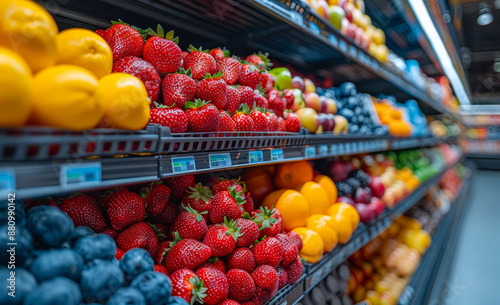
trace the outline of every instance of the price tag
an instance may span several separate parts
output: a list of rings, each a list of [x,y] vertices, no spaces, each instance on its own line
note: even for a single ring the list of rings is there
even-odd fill
[[[338,148],[336,144],[331,144],[330,146],[330,150],[332,154],[335,154],[336,153]]]
[[[338,46],[338,40],[336,36],[332,34],[329,34],[329,39],[330,43],[334,46]]]
[[[342,40],[340,40],[339,45],[341,50],[345,52],[346,50],[347,52],[347,44]]]
[[[371,64],[372,68],[377,69],[378,67],[378,63],[376,59],[372,59],[371,62]]]
[[[14,192],[16,188],[15,171],[10,169],[0,169],[0,193],[2,200],[6,198],[7,198],[7,194]]]
[[[306,147],[305,150],[305,158],[308,158],[315,157],[316,153],[315,147],[309,146],[311,147]]]
[[[196,166],[195,161],[193,156],[189,156],[185,157],[175,157],[171,158],[172,167],[173,173],[178,173],[185,172],[194,171],[196,170]]]
[[[210,168],[228,167],[232,165],[230,155],[229,153],[225,153],[221,154],[209,154],[209,164]]]
[[[352,153],[352,150],[351,143],[346,143],[345,146],[345,153]]]
[[[301,26],[304,26],[304,22],[303,17],[300,13],[293,11],[291,11],[290,19],[295,23]]]
[[[100,162],[91,162],[93,163],[70,164],[62,165],[60,169],[60,185],[63,187],[67,187],[71,186],[76,185],[99,184],[102,180],[102,171]]]
[[[324,155],[328,154],[328,146],[326,145],[320,145],[318,149],[320,155]]]
[[[283,149],[275,149],[271,150],[271,160],[274,161],[283,160],[284,158],[284,156]]]
[[[344,153],[345,149],[345,144],[343,143],[339,143],[338,146],[338,153],[340,154]]]
[[[261,151],[249,151],[249,162],[250,164],[255,163],[263,162],[263,152]]]
[[[310,28],[312,33],[316,35],[320,35],[320,31],[318,26],[317,25],[313,23],[309,23],[309,28]]]
[[[357,153],[358,151],[358,144],[359,143],[355,142],[352,144],[352,151],[353,153]]]
[[[352,57],[356,57],[357,56],[357,52],[356,48],[352,45],[350,45],[349,48],[349,53]]]

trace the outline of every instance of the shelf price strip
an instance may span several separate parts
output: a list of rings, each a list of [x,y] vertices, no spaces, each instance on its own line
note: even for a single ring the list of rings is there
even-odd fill
[[[328,146],[326,145],[320,145],[318,148],[319,155],[324,155],[328,154]]]
[[[102,172],[101,163],[97,162],[92,163],[76,164],[70,164],[62,165],[60,169],[60,185],[63,187],[68,187],[74,185],[79,185],[94,184],[98,183],[102,181]]]
[[[228,153],[225,153],[221,154],[210,154],[209,157],[209,164],[210,168],[228,167],[232,165],[231,160],[230,154]]]
[[[276,161],[283,160],[284,158],[284,156],[283,149],[274,149],[270,151],[271,155],[271,159],[272,161]]]
[[[315,157],[316,153],[315,147],[309,146],[311,147],[306,147],[305,150],[305,158],[310,158]]]
[[[189,156],[187,157],[175,157],[171,159],[172,165],[172,169],[173,173],[178,173],[185,172],[194,171],[196,170],[196,166],[195,161],[193,156]]]
[[[263,162],[263,152],[261,151],[249,151],[249,162],[250,164]]]

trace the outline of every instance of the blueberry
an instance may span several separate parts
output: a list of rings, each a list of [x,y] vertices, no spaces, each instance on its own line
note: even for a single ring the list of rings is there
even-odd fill
[[[317,87],[316,89],[316,93],[319,95],[324,95],[324,89],[320,87]]]
[[[24,227],[26,223],[26,216],[23,202],[20,200],[15,200],[13,205],[8,202],[4,201],[5,202],[0,202],[0,224],[7,224],[9,221],[9,216],[15,218],[15,223],[16,227],[20,226]],[[8,215],[10,211],[11,215]]]
[[[14,270],[6,267],[0,267],[0,281],[3,283],[0,287],[0,304],[11,304],[13,305],[22,304],[23,299],[34,289],[36,288],[37,284],[35,277],[28,271],[26,269],[19,267]],[[10,296],[9,293],[12,293],[13,289],[15,289],[14,297]],[[15,285],[11,287],[11,280],[15,280]],[[14,272],[13,276],[10,272]]]
[[[346,105],[349,109],[353,110],[360,105],[359,100],[357,97],[351,96],[346,99]]]
[[[120,268],[123,270],[126,280],[129,281],[133,280],[137,275],[146,271],[154,271],[154,261],[146,250],[140,248],[136,248],[130,250],[125,253],[120,261]]]
[[[38,206],[28,211],[27,226],[33,236],[34,240],[44,245],[52,247],[58,247],[66,241],[67,241],[73,232],[74,226],[72,219],[65,213],[56,207],[52,206]]]
[[[342,108],[341,110],[340,108],[339,114],[343,116],[349,121],[350,121],[352,117],[354,114],[355,113],[351,110],[347,108]]]
[[[351,133],[356,134],[359,130],[359,126],[357,125],[349,125],[349,133]]]
[[[359,115],[363,113],[363,109],[362,108],[358,106],[359,107],[355,107],[354,109],[354,113],[355,115]]]
[[[167,304],[168,305],[189,305],[189,303],[185,300],[184,299],[177,296],[172,296],[168,299]]]
[[[328,91],[324,94],[325,97],[335,99],[336,97],[335,92],[330,90]]]
[[[69,249],[52,249],[41,253],[32,263],[30,269],[33,274],[37,279],[40,282],[46,281],[59,276],[66,277],[74,281],[79,281],[84,265],[84,261],[81,255],[76,251]]]
[[[54,279],[44,282],[38,286],[27,295],[24,301],[23,305],[80,305],[82,298],[80,290],[76,283],[64,277],[56,277]]]
[[[74,249],[79,252],[86,261],[97,259],[112,260],[116,253],[117,247],[115,241],[109,236],[105,234],[98,234],[96,235],[86,236],[79,239],[74,245]]]
[[[123,286],[124,280],[123,273],[118,266],[108,261],[101,261],[101,263],[96,264],[86,269],[82,272],[82,277],[80,283],[83,299],[89,302],[104,302],[116,291]]]
[[[145,305],[146,303],[145,299],[141,292],[135,288],[125,287],[126,288],[121,288],[116,291],[110,298],[107,303],[107,305]]]
[[[69,241],[70,244],[73,245],[77,242],[76,241],[83,237],[91,235],[94,235],[94,231],[88,227],[84,226],[77,226],[75,228],[68,241]]]
[[[354,124],[358,124],[359,122],[357,116],[352,116],[350,122]]]
[[[146,305],[162,305],[166,304],[168,299],[171,295],[172,289],[171,281],[166,275],[152,271],[147,271],[137,276],[132,282],[130,286],[137,289],[142,292],[146,300]]]
[[[15,257],[15,261],[17,266],[22,266],[33,254],[33,240],[32,236],[28,230],[24,227],[16,225],[15,237],[14,241],[11,240],[11,236],[7,234],[9,231],[8,224],[0,225],[0,260],[1,266],[7,266],[9,261],[11,261],[11,258]],[[7,244],[12,242],[16,242],[17,244],[15,247],[15,255],[11,257],[11,252],[6,252],[12,247]]]
[[[368,130],[369,129],[365,126],[361,126],[359,130],[359,133],[362,134],[366,134],[366,133]]]
[[[357,115],[358,122],[361,124],[364,122],[365,118],[362,114],[358,114],[360,115]]]
[[[354,84],[350,82],[346,82],[342,84],[341,84],[339,88],[339,90],[342,96],[346,97],[351,96],[356,94],[357,92],[356,88]]]

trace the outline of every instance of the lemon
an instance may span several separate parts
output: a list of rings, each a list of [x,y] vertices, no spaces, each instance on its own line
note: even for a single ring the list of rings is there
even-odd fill
[[[113,65],[113,57],[111,49],[105,40],[99,35],[92,31],[85,29],[75,28],[62,31],[57,37],[58,45],[58,55],[57,64],[70,64],[80,66],[87,69],[93,73],[99,78],[111,73]]]
[[[17,54],[6,48],[0,47],[0,127],[19,127],[24,125],[29,116],[32,103],[33,91],[33,78],[32,73],[26,61]]]
[[[34,102],[32,114],[30,118],[30,123],[38,125],[48,126],[79,131],[92,128],[96,126],[102,117],[104,112],[104,105],[101,100],[97,98],[97,94],[99,86],[98,79],[89,71],[83,68],[72,65],[58,65],[41,70],[34,78]]]
[[[0,3],[0,45],[12,49],[23,57],[31,68],[33,72],[37,72],[47,67],[55,64],[57,59],[57,40],[58,28],[52,16],[41,6],[33,1],[23,0],[2,0]]]
[[[105,105],[105,112],[104,117],[100,125],[107,128],[115,128],[133,130],[143,129],[148,123],[150,116],[150,100],[143,82],[136,77],[125,73],[112,73],[100,79],[99,84],[99,97]]]

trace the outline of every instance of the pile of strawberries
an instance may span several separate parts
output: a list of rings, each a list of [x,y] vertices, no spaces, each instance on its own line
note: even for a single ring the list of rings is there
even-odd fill
[[[166,34],[159,25],[156,32],[151,29],[142,30],[120,21],[115,23],[108,29],[95,31],[105,39],[111,48],[114,62],[113,71],[131,74],[137,77],[143,82],[152,101],[152,105],[150,122],[169,127],[172,133],[231,131],[278,131],[299,132],[301,124],[296,114],[285,111],[294,104],[294,96],[291,90],[280,91],[274,88],[276,79],[267,71],[271,65],[267,57],[261,53],[248,56],[243,60],[237,57],[229,57],[229,51],[217,48],[209,51],[189,46],[189,52],[182,51],[172,30]]]
[[[75,226],[86,226],[97,232],[106,234],[115,239],[118,249],[115,257],[120,260],[124,253],[133,248],[142,248],[148,251],[155,261],[155,271],[163,273],[170,277],[173,288],[172,295],[181,297],[191,304],[196,302],[210,305],[221,304],[264,304],[280,289],[286,285],[295,283],[303,274],[303,264],[298,254],[303,245],[298,233],[292,232],[283,233],[282,219],[278,209],[270,210],[264,207],[255,209],[251,195],[240,180],[221,180],[213,183],[212,188],[196,182],[192,174],[153,183],[135,192],[122,188],[99,195],[77,194],[66,199],[60,205],[53,201],[49,204],[56,205],[73,219]],[[27,209],[47,201],[25,202]]]

